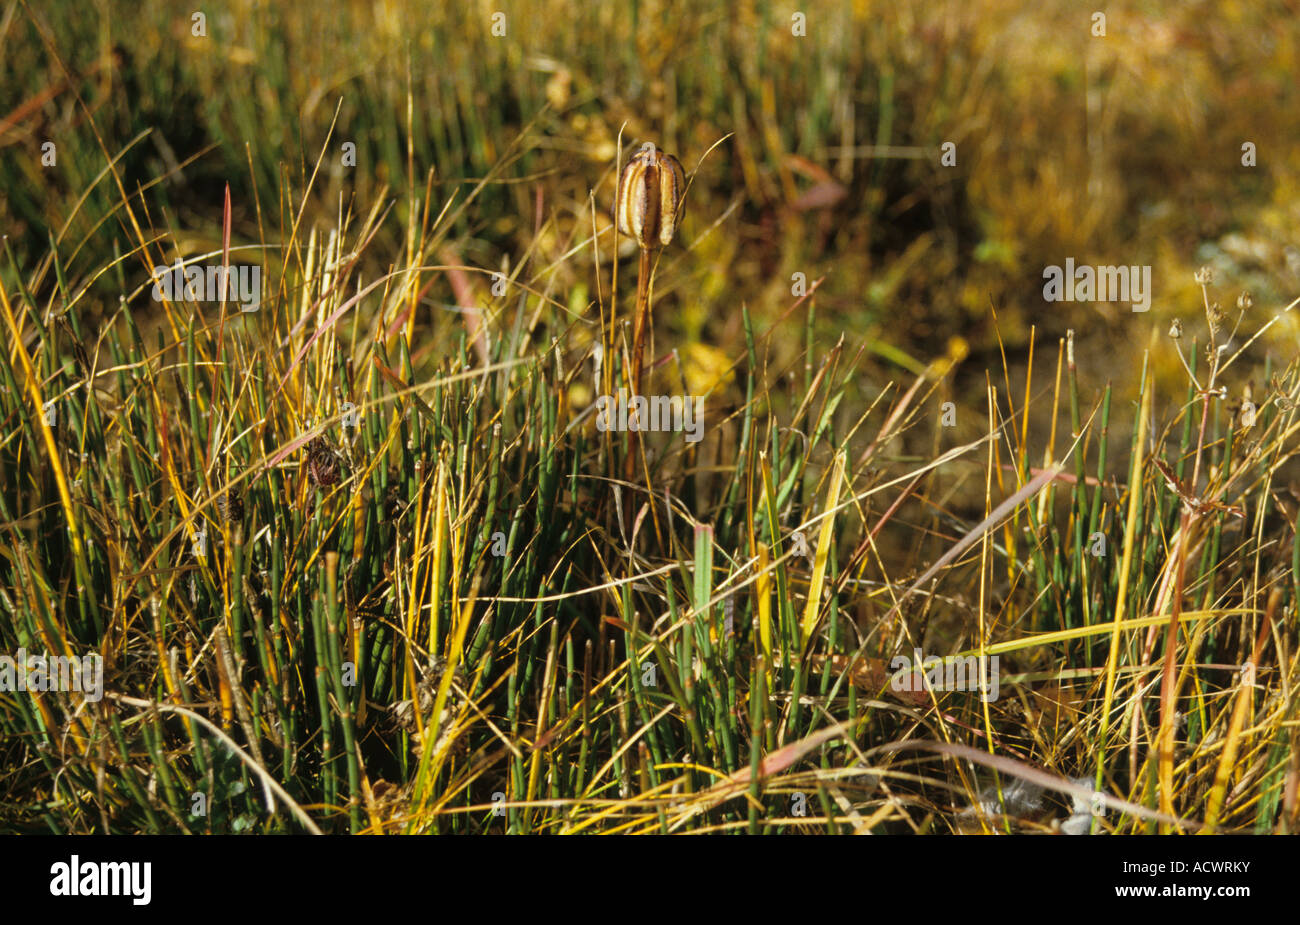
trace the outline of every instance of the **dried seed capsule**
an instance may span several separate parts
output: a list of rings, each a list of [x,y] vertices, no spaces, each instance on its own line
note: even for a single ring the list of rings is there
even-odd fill
[[[318,487],[325,488],[333,485],[339,481],[341,466],[341,461],[337,453],[324,439],[317,437],[309,443],[307,459],[309,474],[314,485]]]
[[[242,522],[244,511],[244,504],[241,491],[232,488],[218,498],[218,506],[223,519],[228,522]]]
[[[681,203],[685,188],[684,170],[677,158],[658,150],[653,143],[646,143],[629,161],[622,171],[618,186],[616,208],[616,223],[620,232],[634,238],[643,250],[657,245],[668,246],[681,219]]]

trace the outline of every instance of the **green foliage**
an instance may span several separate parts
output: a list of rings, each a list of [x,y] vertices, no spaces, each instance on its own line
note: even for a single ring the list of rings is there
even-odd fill
[[[0,268],[0,651],[103,656],[104,698],[54,691],[0,691],[0,830],[15,832],[929,832],[1051,829],[1070,797],[1028,819],[959,810],[984,801],[990,753],[1066,780],[1086,776],[1129,804],[1096,820],[1103,830],[1295,831],[1285,786],[1293,758],[1300,544],[1293,491],[1300,386],[1290,302],[1272,251],[1246,269],[1231,240],[1204,257],[1262,306],[1227,321],[1205,276],[1161,297],[1158,322],[1121,318],[1136,363],[1088,349],[1110,333],[1089,315],[1037,320],[1014,308],[1037,286],[1035,266],[1108,249],[1178,279],[1201,241],[1248,222],[1247,239],[1287,224],[1287,181],[1241,176],[1217,187],[1212,228],[1179,210],[1122,221],[1187,149],[1185,113],[1132,86],[1173,79],[1153,50],[1125,60],[1123,50],[1184,41],[1151,21],[1096,48],[1063,39],[1033,61],[1011,56],[991,10],[955,9],[934,27],[907,4],[809,10],[810,27],[834,38],[794,44],[776,9],[589,5],[538,17],[506,3],[506,37],[474,8],[340,3],[336,17],[252,2],[208,18],[206,38],[190,35],[189,9],[143,0],[134,26],[25,7],[0,33],[8,98],[0,219],[10,230]],[[702,396],[705,439],[599,429],[595,401],[628,381],[634,261],[619,261],[609,222],[620,127],[624,147],[652,137],[692,172],[682,235],[656,261],[649,394]],[[260,265],[261,307],[153,296],[150,270],[180,256],[197,266]],[[919,650],[1000,658],[1002,696],[900,689],[893,658]],[[1206,92],[1212,143],[1234,149],[1241,132],[1216,77],[1241,65],[1218,48],[1194,49],[1176,78]],[[1093,126],[1095,101],[1122,132],[1114,145],[1028,158]],[[916,153],[956,140],[959,182]],[[1257,81],[1288,62],[1298,40],[1281,29]],[[1200,174],[1175,172],[1161,196],[1199,189]],[[1036,28],[1064,29],[1065,5],[1042,12]],[[1268,130],[1284,138],[1300,107],[1284,107]],[[39,167],[44,138],[57,141],[58,169]],[[1105,195],[1087,198],[1088,165],[1102,172]],[[1164,337],[1168,314],[1189,320],[1182,339]]]

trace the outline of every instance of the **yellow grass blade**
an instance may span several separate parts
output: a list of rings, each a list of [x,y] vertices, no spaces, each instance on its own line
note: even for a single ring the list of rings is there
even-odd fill
[[[846,454],[841,450],[837,455],[824,509],[826,515],[824,516],[816,552],[813,572],[804,614],[801,623],[801,643],[806,645],[818,620],[821,592],[825,580],[834,528],[834,512],[836,511],[846,463]]]

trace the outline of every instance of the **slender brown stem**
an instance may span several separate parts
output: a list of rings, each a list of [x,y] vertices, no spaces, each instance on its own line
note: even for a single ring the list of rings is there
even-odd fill
[[[646,330],[650,325],[650,312],[649,297],[651,266],[651,248],[641,248],[640,255],[637,296],[634,311],[635,321],[633,342],[631,386],[632,396],[641,395],[642,372]],[[625,466],[626,477],[629,481],[634,478],[639,446],[639,428],[630,430],[628,447],[629,452]]]
[[[640,258],[635,313],[634,342],[632,362],[633,374],[632,379],[633,395],[641,395],[642,363],[646,331],[650,323],[650,314],[649,295],[651,268],[651,248],[643,248],[640,252]]]

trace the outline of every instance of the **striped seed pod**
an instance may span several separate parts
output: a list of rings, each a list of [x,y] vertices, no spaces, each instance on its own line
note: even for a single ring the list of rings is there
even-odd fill
[[[685,175],[678,158],[656,149],[655,144],[647,142],[629,161],[622,171],[618,186],[616,208],[616,223],[620,232],[635,239],[643,250],[659,245],[668,246],[681,220],[681,207],[685,186]]]

